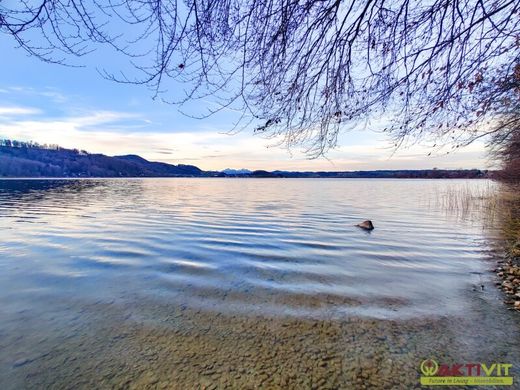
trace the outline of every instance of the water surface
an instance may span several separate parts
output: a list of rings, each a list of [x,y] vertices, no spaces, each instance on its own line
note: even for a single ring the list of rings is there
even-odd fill
[[[503,306],[489,270],[494,265],[487,248],[485,222],[478,213],[461,220],[438,201],[448,192],[493,186],[482,180],[240,179],[92,179],[84,180],[0,180],[0,388],[38,387],[167,388],[217,387],[344,388],[418,386],[418,365],[426,356],[453,362],[500,360],[518,364],[519,339],[517,317]],[[372,219],[377,229],[368,233],[353,226],[365,219]]]

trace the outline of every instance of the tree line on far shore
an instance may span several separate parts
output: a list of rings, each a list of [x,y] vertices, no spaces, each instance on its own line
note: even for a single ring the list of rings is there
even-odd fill
[[[193,165],[175,165],[159,162],[151,162],[137,155],[127,155],[110,157],[102,154],[94,154],[78,149],[68,149],[55,145],[41,145],[37,143],[3,139],[0,143],[0,177],[180,177],[228,177],[261,178],[422,178],[426,179],[445,178],[480,178],[491,177],[492,173],[476,169],[460,170],[431,169],[427,170],[385,170],[320,172],[274,171],[257,170],[252,172],[233,174],[217,171],[203,171]]]

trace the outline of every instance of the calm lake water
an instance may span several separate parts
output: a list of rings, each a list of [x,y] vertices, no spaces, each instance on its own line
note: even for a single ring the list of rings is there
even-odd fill
[[[447,192],[489,190],[494,184],[484,180],[179,179],[0,180],[0,389],[41,388],[419,388],[419,364],[427,357],[446,363],[513,363],[513,375],[519,374],[519,317],[504,306],[490,271],[496,264],[489,251],[487,238],[490,231],[480,213],[459,216],[442,201]],[[353,225],[370,218],[377,228],[368,233]]]

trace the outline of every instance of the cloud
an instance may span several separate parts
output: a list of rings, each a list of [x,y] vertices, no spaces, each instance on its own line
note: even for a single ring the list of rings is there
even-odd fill
[[[40,143],[58,144],[65,147],[84,149],[90,152],[102,153],[110,155],[138,154],[150,160],[174,163],[179,162],[193,162],[203,169],[218,170],[228,167],[236,167],[252,169],[315,170],[409,169],[428,168],[478,168],[483,166],[482,156],[484,146],[476,144],[451,156],[439,156],[427,157],[428,149],[416,146],[393,153],[382,141],[369,144],[344,146],[330,153],[329,160],[323,159],[309,160],[303,152],[295,150],[290,154],[284,149],[266,146],[272,145],[273,140],[265,140],[245,132],[230,136],[215,131],[191,132],[125,132],[124,128],[119,128],[118,121],[134,117],[133,114],[110,112],[98,112],[92,114],[53,120],[40,121],[34,120],[0,122],[0,135],[13,139],[30,140]],[[213,153],[207,154],[209,148]]]
[[[26,107],[12,106],[0,106],[0,116],[13,116],[28,115],[32,115],[41,113],[40,109]]]
[[[136,120],[140,118],[140,114],[122,112],[112,111],[96,111],[92,112],[89,112],[85,115],[76,117],[68,118],[69,121],[73,123],[79,128],[84,128],[106,124],[113,124],[117,125],[120,121],[130,119],[134,120],[133,126],[135,125]]]
[[[45,103],[52,101],[46,110],[24,106],[10,105],[0,106],[0,137],[51,144],[58,144],[64,147],[83,149],[93,153],[103,153],[109,155],[138,154],[152,161],[196,163],[201,169],[218,170],[229,168],[300,170],[346,170],[452,168],[483,168],[485,164],[484,144],[478,142],[447,157],[442,150],[428,157],[432,149],[426,145],[414,145],[396,151],[390,147],[390,142],[377,132],[354,130],[343,134],[338,142],[341,146],[329,153],[326,159],[309,160],[308,156],[300,150],[287,150],[277,146],[277,140],[261,138],[245,131],[232,135],[222,132],[222,126],[217,125],[210,127],[207,120],[191,127],[188,131],[179,131],[179,125],[172,121],[170,127],[161,126],[146,117],[153,114],[137,111],[128,112],[106,109],[86,109],[80,106],[57,105],[55,99],[71,99],[57,91],[40,91],[20,88],[20,92],[36,94]],[[65,107],[64,111],[56,110],[49,112],[57,107]]]
[[[0,93],[8,93],[12,95],[29,96],[33,96],[42,97],[47,100],[51,101],[55,103],[63,103],[69,100],[69,98],[56,89],[51,87],[48,87],[40,90],[35,88],[24,86],[11,86],[4,88],[0,89]]]

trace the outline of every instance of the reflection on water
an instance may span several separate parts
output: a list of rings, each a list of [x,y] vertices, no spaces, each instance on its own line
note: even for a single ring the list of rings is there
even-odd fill
[[[255,179],[120,179],[111,180],[0,180],[0,337],[0,387],[115,387],[122,388],[261,387],[326,388],[418,386],[418,364],[426,357],[450,360],[519,362],[518,320],[502,306],[499,295],[492,285],[481,220],[476,217],[462,221],[446,212],[445,206],[431,207],[439,193],[447,189],[489,186],[487,181]],[[368,234],[353,225],[369,217],[377,228]]]

